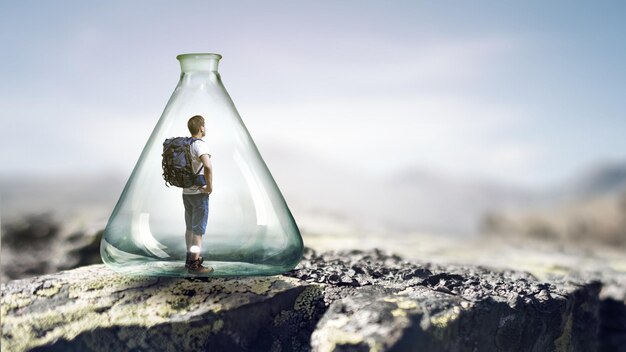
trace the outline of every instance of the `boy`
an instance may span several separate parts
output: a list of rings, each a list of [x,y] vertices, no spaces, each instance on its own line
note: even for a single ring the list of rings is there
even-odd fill
[[[185,210],[185,217],[186,229],[185,236],[186,240],[187,256],[185,267],[187,268],[189,273],[209,273],[215,270],[211,267],[202,265],[203,259],[200,255],[202,242],[202,237],[205,233],[208,219],[208,205],[209,195],[212,191],[212,167],[207,145],[201,138],[206,137],[205,122],[203,117],[199,115],[195,115],[188,120],[188,128],[193,138],[199,138],[190,145],[190,150],[192,158],[192,169],[197,172],[202,168],[200,175],[203,175],[206,182],[206,186],[193,186],[183,189],[183,199]]]

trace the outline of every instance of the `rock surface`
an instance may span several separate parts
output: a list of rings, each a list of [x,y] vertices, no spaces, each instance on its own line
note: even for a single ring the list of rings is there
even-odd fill
[[[528,273],[511,271],[496,271],[481,267],[423,264],[409,263],[396,256],[388,256],[376,250],[370,252],[352,251],[345,253],[325,253],[319,256],[312,252],[307,252],[301,269],[288,274],[307,280],[335,284],[325,290],[329,307],[312,334],[311,345],[317,351],[361,350],[372,351],[399,351],[422,350],[447,351],[502,351],[517,350],[540,351],[590,351],[596,349],[600,283],[592,280],[567,281],[562,278],[542,283]],[[361,287],[353,288],[355,282],[347,282],[354,276]],[[348,288],[336,289],[346,284]]]
[[[284,275],[267,277],[194,279],[190,278],[124,277],[113,272],[103,265],[94,265],[60,273],[13,281],[2,285],[2,349],[9,351],[39,350],[60,351],[178,351],[182,350],[275,351],[408,351],[414,350],[491,351],[527,350],[534,351],[594,351],[598,345],[600,283],[584,278],[541,281],[524,272],[498,271],[482,267],[438,265],[408,262],[395,255],[388,255],[377,250],[316,253],[308,248],[299,266]]]
[[[102,235],[101,224],[97,223],[87,227],[80,218],[76,218],[72,221],[58,219],[60,218],[49,213],[34,214],[16,217],[2,223],[2,246],[0,250],[2,257],[2,266],[0,270],[0,278],[2,282],[45,274],[50,274],[86,265],[102,263],[99,250]]]

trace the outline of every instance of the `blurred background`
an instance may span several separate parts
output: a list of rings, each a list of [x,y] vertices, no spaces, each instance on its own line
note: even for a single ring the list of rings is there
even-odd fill
[[[219,67],[223,82],[278,184],[302,232],[305,245],[315,249],[380,248],[417,260],[448,261],[506,266],[540,273],[579,270],[626,272],[626,39],[626,3],[618,1],[593,2],[395,1],[236,2],[197,1],[106,1],[0,1],[0,199],[2,282],[99,262],[99,236],[150,134],[177,83],[180,72],[176,54],[209,51],[224,55]]]

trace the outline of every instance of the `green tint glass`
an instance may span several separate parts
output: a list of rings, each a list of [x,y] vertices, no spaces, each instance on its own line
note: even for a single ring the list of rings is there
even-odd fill
[[[148,140],[115,208],[107,224],[101,244],[102,261],[119,272],[131,275],[176,276],[226,276],[275,275],[291,270],[296,266],[302,256],[303,244],[299,230],[285,201],[222,83],[217,69],[221,54],[186,54],[178,56],[182,72],[179,82],[162,115]],[[210,151],[213,174],[213,191],[209,197],[209,215],[205,234],[202,238],[201,255],[204,259],[203,265],[213,267],[213,272],[200,274],[188,272],[185,266],[187,252],[185,212],[181,188],[166,186],[163,176],[162,164],[163,142],[170,137],[190,137],[187,122],[193,115],[202,115],[205,120],[206,135],[203,139]]]

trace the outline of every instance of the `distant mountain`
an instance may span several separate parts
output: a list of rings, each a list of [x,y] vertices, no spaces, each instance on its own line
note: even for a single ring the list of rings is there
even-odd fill
[[[523,211],[531,209],[540,212],[573,199],[604,196],[626,190],[626,164],[618,163],[592,169],[568,182],[562,187],[555,187],[546,190],[528,189],[491,180],[454,177],[437,173],[422,167],[412,167],[378,179],[345,165],[338,165],[291,148],[287,149],[278,146],[265,149],[268,164],[294,211],[302,214],[312,211],[322,212],[358,224],[403,232],[426,232],[450,235],[467,235],[478,232],[485,215],[506,211]]]
[[[82,213],[96,214],[100,218],[108,218],[112,211],[123,189],[127,178],[120,175],[96,173],[86,174],[54,175],[30,175],[18,177],[6,176],[0,177],[0,206],[2,219],[6,219],[16,216],[31,214],[54,213],[62,215]]]
[[[527,191],[483,181],[471,181],[442,176],[422,168],[410,168],[386,177],[376,178],[349,166],[333,164],[327,161],[291,148],[287,149],[276,146],[264,147],[264,157],[294,213],[323,212],[369,228],[378,228],[404,232],[420,232],[443,233],[449,235],[466,235],[475,231],[478,221],[487,210],[505,206],[523,204],[532,200],[533,196]]]
[[[613,194],[617,194],[626,191],[626,161],[622,162],[606,163],[592,168],[584,173],[580,176],[575,178],[565,186],[561,192],[569,198],[603,196]]]
[[[421,167],[412,167],[381,177],[370,175],[349,164],[334,163],[321,157],[299,149],[278,144],[259,144],[260,149],[265,160],[299,224],[312,233],[326,231],[323,222],[344,224],[338,228],[350,228],[355,231],[375,229],[392,232],[423,232],[451,235],[469,235],[477,231],[486,214],[500,213],[512,209],[537,209],[562,202],[566,199],[600,196],[626,189],[626,163],[617,163],[595,168],[561,187],[546,191],[530,190],[489,180],[478,180],[439,174]],[[73,175],[41,178],[0,178],[0,206],[2,218],[20,213],[65,212],[74,210],[89,211],[105,219],[109,216],[123,188],[127,175]]]
[[[408,229],[421,228],[430,231],[450,234],[465,235],[475,232],[478,221],[488,210],[511,206],[518,206],[532,203],[536,197],[532,192],[521,188],[488,181],[438,175],[420,168],[411,168],[393,175],[385,181],[386,187],[389,191],[389,201],[396,205],[391,216],[395,223],[404,223]]]
[[[615,162],[592,167],[569,181],[542,194],[542,201],[530,206],[513,209],[500,209],[493,211],[482,220],[482,232],[504,238],[525,240],[534,239],[545,242],[570,243],[585,246],[601,245],[615,247],[626,246],[626,162]]]

